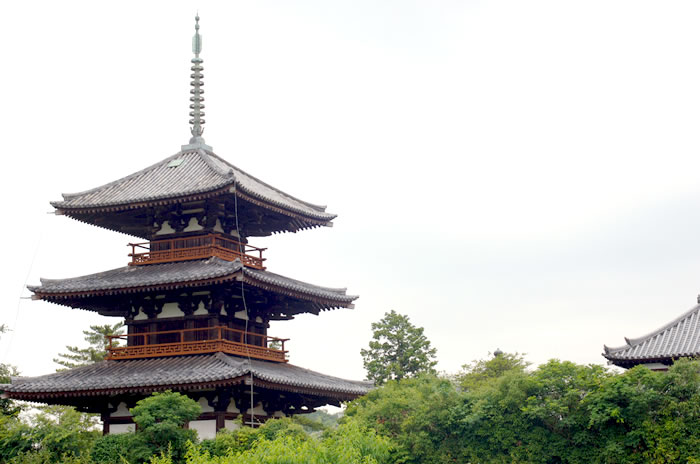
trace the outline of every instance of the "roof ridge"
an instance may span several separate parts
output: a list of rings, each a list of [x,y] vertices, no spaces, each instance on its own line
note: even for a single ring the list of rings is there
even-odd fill
[[[220,160],[222,159],[211,152],[202,148],[196,149],[196,151],[205,164],[213,171],[217,174],[227,177],[235,177],[233,168],[229,168],[229,170],[223,170],[218,166],[211,162],[211,158],[212,156]],[[230,163],[226,163],[227,165]]]
[[[138,176],[163,164],[177,158],[176,157],[195,152],[198,150],[180,150],[175,154],[138,171],[123,177],[102,185],[83,191],[71,193],[62,193],[64,201],[66,201],[79,196],[95,192],[112,186]],[[58,202],[51,202],[52,204]]]
[[[653,337],[673,327],[695,312],[700,311],[700,304],[696,304],[696,305],[668,323],[650,332],[643,336],[635,338],[624,337],[627,344],[617,347],[611,347],[603,346],[607,353],[621,351],[639,345]]]
[[[223,158],[212,152],[207,151],[208,156],[212,156],[229,166],[234,172],[234,178],[235,176],[235,171],[238,171],[244,175],[284,196],[294,200],[307,206],[316,209],[320,212],[326,212],[327,205],[319,205],[307,202],[291,195],[267,183],[232,164]],[[236,181],[236,184],[250,193],[254,193],[246,189],[240,182]]]
[[[235,363],[229,358],[233,357],[222,352],[216,352],[214,356],[219,360],[225,363],[230,367],[237,369],[242,369],[242,373],[237,373],[237,375],[244,375],[251,372],[252,368],[251,363]]]

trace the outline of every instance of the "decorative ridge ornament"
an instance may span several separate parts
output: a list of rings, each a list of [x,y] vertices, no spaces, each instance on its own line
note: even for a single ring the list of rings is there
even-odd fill
[[[203,136],[204,113],[203,80],[203,59],[199,56],[202,49],[202,37],[199,32],[199,17],[197,13],[195,17],[195,34],[192,39],[192,51],[195,56],[192,59],[191,75],[190,106],[189,121],[192,136],[188,145],[183,145],[182,150],[197,148],[203,148],[211,150],[211,147],[206,145]]]

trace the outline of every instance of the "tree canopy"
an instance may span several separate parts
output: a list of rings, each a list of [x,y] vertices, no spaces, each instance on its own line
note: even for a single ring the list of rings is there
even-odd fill
[[[380,385],[389,380],[409,378],[422,373],[432,373],[436,364],[436,350],[424,334],[424,329],[413,325],[407,316],[399,314],[392,309],[378,322],[372,323],[373,337],[369,344],[369,348],[361,350],[364,366],[367,371],[367,378]]]

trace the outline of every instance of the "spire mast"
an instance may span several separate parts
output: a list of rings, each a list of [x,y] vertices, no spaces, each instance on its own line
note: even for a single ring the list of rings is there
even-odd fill
[[[190,118],[189,122],[192,136],[188,144],[182,149],[200,147],[212,149],[206,145],[202,136],[204,128],[203,127],[205,114],[203,110],[205,107],[204,103],[203,76],[203,59],[199,56],[202,49],[202,37],[199,32],[199,17],[197,13],[195,20],[195,34],[192,39],[192,51],[195,56],[191,59],[192,65],[191,69],[192,73],[190,76],[192,80],[190,84],[192,88],[190,91]]]

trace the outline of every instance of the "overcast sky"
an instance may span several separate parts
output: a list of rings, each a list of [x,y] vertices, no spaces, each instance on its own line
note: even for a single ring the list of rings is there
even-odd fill
[[[342,309],[273,324],[269,334],[288,338],[292,363],[345,378],[364,378],[360,351],[371,338],[370,324],[392,309],[409,316],[438,349],[439,368],[449,373],[497,349],[524,353],[535,364],[554,358],[604,365],[603,344],[616,346],[654,330],[694,306],[700,287],[700,139],[700,6],[699,2],[593,1],[283,1],[13,2],[3,7],[0,132],[2,136],[3,264],[1,268],[0,321],[14,330],[0,340],[0,362],[15,363],[26,376],[53,372],[52,358],[68,344],[80,345],[88,324],[116,322],[89,312],[29,300],[25,286],[46,278],[72,277],[126,265],[130,237],[48,214],[62,192],[82,191],[129,174],[177,152],[188,140],[189,72],[194,13],[200,9],[207,111],[205,138],[219,156],[282,190],[339,214],[332,227],[253,240],[254,245],[267,247],[267,270],[321,285],[344,288],[360,297],[354,310]]]

